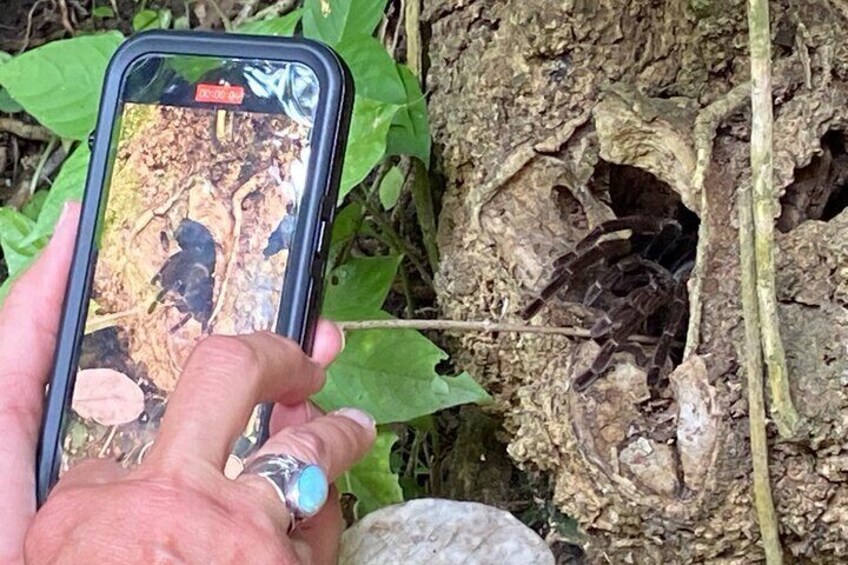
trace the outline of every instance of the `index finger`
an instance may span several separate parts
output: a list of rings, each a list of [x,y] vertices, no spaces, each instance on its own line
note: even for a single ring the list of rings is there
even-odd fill
[[[176,388],[172,394],[155,443],[148,458],[150,464],[182,467],[185,463],[185,454],[194,460],[203,460],[219,468],[223,467],[234,442],[244,428],[255,406],[263,402],[300,403],[320,390],[324,383],[324,371],[305,354],[295,342],[275,334],[265,332],[237,337],[214,335],[205,339],[197,346],[187,362]]]

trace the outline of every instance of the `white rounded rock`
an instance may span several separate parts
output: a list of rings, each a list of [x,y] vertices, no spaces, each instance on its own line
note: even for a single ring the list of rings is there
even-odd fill
[[[368,515],[345,532],[342,539],[339,565],[370,565],[402,563],[406,565],[521,563],[540,565],[554,565],[555,559],[549,548],[539,536],[508,512],[479,503],[437,499],[419,499],[383,508]]]

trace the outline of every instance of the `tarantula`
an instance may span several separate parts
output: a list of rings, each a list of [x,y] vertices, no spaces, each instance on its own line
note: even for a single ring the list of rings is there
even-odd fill
[[[155,284],[160,284],[162,288],[156,298],[156,303],[163,303],[165,297],[170,295],[176,308],[185,315],[181,321],[171,328],[172,333],[184,325],[193,317],[200,322],[204,332],[207,328],[213,305],[214,273],[216,260],[215,243],[213,237],[207,228],[198,222],[188,219],[183,219],[175,232],[175,238],[181,250],[168,258],[151,282]]]
[[[610,306],[591,327],[590,335],[602,348],[589,368],[575,379],[573,386],[576,391],[583,391],[606,373],[615,352],[632,349],[627,343],[628,338],[662,313],[663,328],[649,366],[648,382],[653,398],[668,384],[664,368],[669,358],[676,336],[684,327],[688,306],[687,281],[695,260],[694,233],[684,233],[680,223],[675,220],[636,215],[614,219],[600,224],[579,242],[574,251],[560,257],[554,263],[554,278],[520,314],[526,321],[537,314],[554,294],[566,289],[585,271],[593,269],[598,273],[585,291],[582,303],[589,308],[603,302]],[[600,239],[626,230],[633,232],[629,238]],[[642,365],[648,361],[639,348],[636,355]]]

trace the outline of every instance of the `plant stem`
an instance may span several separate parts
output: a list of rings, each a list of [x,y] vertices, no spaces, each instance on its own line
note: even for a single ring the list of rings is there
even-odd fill
[[[405,28],[407,52],[406,54],[407,64],[413,74],[421,80],[421,66],[422,57],[420,23],[420,0],[406,0],[404,8],[405,14]]]
[[[59,138],[55,136],[52,136],[40,158],[33,175],[29,188],[29,196],[31,197],[35,192],[37,188],[46,164],[51,154],[52,154],[59,142]]]
[[[780,334],[775,285],[774,250],[774,226],[776,214],[777,198],[773,180],[773,111],[771,69],[771,43],[769,27],[769,13],[767,0],[749,0],[748,7],[750,50],[751,54],[752,100],[751,164],[753,191],[753,211],[757,294],[759,307],[760,331],[771,396],[771,414],[782,437],[789,438],[798,430],[799,417],[792,403],[785,356]]]
[[[427,258],[433,271],[437,271],[439,258],[437,242],[436,243],[437,234],[436,221],[428,169],[425,163],[414,157],[410,158],[412,179],[411,190],[413,201],[422,235],[424,247],[427,254]]]
[[[376,209],[367,197],[354,193],[353,195],[354,199],[360,202],[378,225],[387,241],[396,253],[405,255],[415,267],[422,279],[429,287],[433,288],[433,281],[432,277],[428,272],[413,250],[382,215],[380,210]]]
[[[501,323],[486,321],[473,321],[418,319],[392,319],[388,320],[372,320],[335,322],[342,330],[349,331],[361,330],[396,329],[431,330],[494,333],[517,333],[561,335],[574,338],[591,339],[590,330],[578,327],[567,327],[536,326],[523,324]],[[631,335],[629,340],[635,343],[650,345],[657,344],[657,338],[641,335]]]
[[[762,359],[761,324],[758,277],[759,249],[756,240],[754,205],[751,185],[745,184],[739,190],[738,199],[739,233],[743,314],[745,329],[745,365],[747,376],[749,423],[753,473],[753,496],[767,564],[773,565],[782,564],[782,554],[775,511],[771,493],[768,465],[768,445],[766,433]],[[752,107],[754,112],[751,151],[753,184],[770,182],[772,170],[769,165],[771,150],[770,120],[772,104],[768,66],[768,57],[770,37],[766,0],[749,0],[748,9],[752,72]],[[768,98],[763,108],[763,90]],[[768,173],[768,179],[762,179],[764,173]],[[767,75],[763,84],[763,72]]]

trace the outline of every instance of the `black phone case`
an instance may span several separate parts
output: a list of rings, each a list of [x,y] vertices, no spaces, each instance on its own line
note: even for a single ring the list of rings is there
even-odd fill
[[[302,197],[295,240],[286,271],[276,331],[300,343],[307,353],[311,350],[322,295],[323,277],[349,126],[353,95],[353,81],[345,64],[330,48],[317,42],[300,38],[285,38],[204,32],[152,31],[133,36],[116,51],[107,69],[96,128],[90,140],[92,151],[82,206],[81,217],[64,305],[50,385],[47,393],[37,457],[37,500],[40,507],[58,477],[61,455],[61,425],[66,406],[71,400],[94,270],[96,228],[103,211],[102,203],[115,121],[120,109],[120,95],[127,70],[140,57],[153,54],[179,54],[241,59],[265,59],[306,64],[315,73],[319,83],[319,100],[315,113],[307,178],[307,189]],[[261,406],[260,444],[267,439],[271,405]]]

